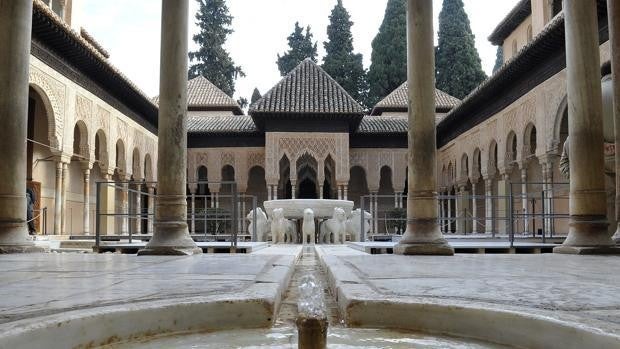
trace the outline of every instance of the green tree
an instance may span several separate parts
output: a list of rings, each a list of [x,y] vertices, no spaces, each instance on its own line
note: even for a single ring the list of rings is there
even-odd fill
[[[255,88],[253,92],[251,97],[251,101],[250,104],[253,104],[261,98],[262,98],[262,96],[258,89],[259,88]]]
[[[503,52],[503,48],[500,44],[497,49],[496,57],[496,61],[493,69],[493,73],[494,73],[502,67],[504,61]]]
[[[407,7],[406,0],[388,0],[384,17],[378,33],[372,41],[371,65],[368,72],[369,93],[368,100],[366,104],[371,107],[397,88],[407,79],[407,63],[406,14]]]
[[[294,31],[288,38],[289,50],[281,56],[278,54],[277,62],[278,68],[282,76],[287,74],[306,58],[310,58],[315,62],[317,62],[317,43],[312,41],[313,36],[309,25],[306,29],[305,34],[303,32],[303,28],[299,26],[299,22],[296,22]]]
[[[248,105],[248,100],[244,97],[240,97],[237,101],[237,102],[242,110],[246,108]]]
[[[202,75],[210,81],[229,96],[233,96],[235,89],[235,81],[239,76],[243,77],[245,74],[240,66],[236,66],[229,54],[223,47],[226,41],[228,35],[232,33],[231,25],[233,17],[231,16],[224,0],[197,0],[199,4],[199,9],[196,15],[197,24],[201,31],[192,38],[199,46],[197,50],[189,53],[190,62],[192,63],[189,69],[188,75],[190,79]]]
[[[475,38],[471,31],[470,22],[464,8],[463,0],[444,0],[442,9],[439,16],[438,46],[436,50],[436,83],[438,88],[460,99],[465,97],[487,77],[481,66],[481,61],[475,45]]]
[[[351,31],[353,23],[350,19],[350,15],[343,5],[342,0],[338,0],[337,4],[333,9],[329,18],[330,22],[327,29],[328,41],[324,42],[326,54],[322,68],[331,76],[356,100],[362,104],[365,104],[367,98],[368,84],[366,78],[366,72],[363,66],[363,55],[353,53],[353,37]]]

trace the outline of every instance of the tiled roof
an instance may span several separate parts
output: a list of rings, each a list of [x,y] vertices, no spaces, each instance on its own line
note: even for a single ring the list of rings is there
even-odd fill
[[[408,90],[406,82],[402,84],[395,90],[381,101],[373,108],[372,115],[377,115],[387,110],[406,111],[408,108]],[[438,89],[435,89],[435,94],[436,110],[447,111],[453,108],[460,103],[459,99],[448,94]]]
[[[408,120],[407,116],[366,116],[362,120],[356,133],[361,134],[381,134],[404,133],[408,133]]]
[[[89,40],[75,31],[46,5],[40,0],[33,0],[32,36],[34,41],[38,41],[42,43],[97,83],[115,98],[129,106],[152,124],[151,130],[155,130],[157,125],[157,108],[150,98],[122,73],[110,63],[103,51],[98,47],[94,45],[94,40]]]
[[[234,112],[235,115],[241,115],[243,113],[238,103],[234,99],[229,96],[203,76],[199,76],[188,81],[188,108],[191,110],[225,110]],[[158,101],[158,97],[153,98],[157,104]]]
[[[497,26],[488,39],[493,45],[501,45],[507,36],[508,37],[531,13],[531,0],[520,0],[518,3]]]
[[[228,134],[251,133],[257,132],[257,129],[251,117],[243,115],[222,114],[224,115],[196,116],[188,116],[188,133],[199,134]]]
[[[306,59],[288,74],[275,86],[251,106],[250,115],[275,113],[296,114],[349,114],[363,115],[363,108],[331,77],[320,67],[310,59]]]

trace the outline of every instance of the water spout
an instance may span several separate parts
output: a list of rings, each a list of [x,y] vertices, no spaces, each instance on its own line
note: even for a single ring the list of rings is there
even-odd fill
[[[327,333],[328,325],[327,314],[322,286],[313,275],[306,275],[301,278],[299,286],[298,315],[296,322],[298,329],[298,349],[325,349],[327,342]]]

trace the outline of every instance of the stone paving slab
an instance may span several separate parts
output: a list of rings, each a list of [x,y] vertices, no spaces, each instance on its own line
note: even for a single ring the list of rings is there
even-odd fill
[[[580,325],[618,336],[620,345],[620,271],[620,256],[579,256],[548,254],[529,255],[489,254],[458,254],[453,257],[424,256],[371,255],[340,245],[336,246],[322,246],[317,248],[319,256],[329,272],[330,286],[339,299],[340,310],[346,315],[348,305],[361,302],[384,301],[390,303],[412,303],[445,305],[451,307],[471,307],[504,311],[512,311]]]
[[[238,255],[218,254],[206,254],[187,257],[145,256],[102,254],[46,254],[0,255],[0,324],[37,317],[46,316],[77,310],[126,304],[178,299],[182,301],[196,297],[240,298],[265,297],[275,304],[280,300],[282,291],[287,285],[301,250],[299,246],[278,247],[261,249],[261,254]]]

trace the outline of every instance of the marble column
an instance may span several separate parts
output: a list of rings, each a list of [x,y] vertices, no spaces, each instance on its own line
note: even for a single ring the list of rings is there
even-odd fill
[[[68,216],[66,201],[67,192],[68,172],[68,163],[64,162],[62,164],[62,169],[61,202],[61,234],[66,235],[67,233],[66,228],[66,224]]]
[[[408,66],[409,121],[408,140],[408,178],[407,229],[401,240],[394,248],[394,253],[409,255],[425,254],[440,255],[453,255],[454,251],[442,235],[438,225],[437,184],[435,109],[435,57],[433,19],[433,0],[408,0],[407,18]]]
[[[143,250],[138,251],[138,255],[186,255],[202,253],[190,236],[187,224],[186,179],[187,159],[187,100],[188,38],[189,0],[162,0],[162,14],[159,110],[158,145],[158,193],[155,212],[155,230],[152,238]]]
[[[521,170],[521,201],[522,205],[523,223],[523,235],[529,235],[529,215],[528,217],[529,209],[527,181],[527,165],[523,163]]]
[[[550,236],[552,231],[553,221],[551,217],[553,213],[553,163],[549,160],[542,163],[543,177],[543,194],[544,208],[543,212],[544,216],[543,222],[546,236]]]
[[[456,212],[456,219],[457,217],[456,224],[457,228],[456,229],[457,234],[461,234],[462,235],[467,234],[468,230],[467,228],[468,224],[468,209],[469,209],[466,197],[468,194],[464,185],[460,185],[459,190],[457,196],[456,205],[457,203]]]
[[[154,228],[154,218],[155,196],[155,188],[149,184],[148,189],[148,205],[147,226],[147,234],[153,234]]]
[[[447,215],[446,219],[447,225],[446,230],[448,233],[452,233],[453,232],[452,227],[452,218],[453,220],[452,213],[452,198],[449,197],[447,200]],[[450,194],[452,193],[448,192],[448,196],[452,195]]]
[[[321,184],[319,186],[319,197],[320,199],[324,199],[323,190],[324,190],[324,186],[325,185]]]
[[[348,200],[348,185],[343,185],[343,200]]]
[[[99,184],[99,189],[100,213],[104,215],[99,217],[96,223],[99,225],[99,230],[101,235],[115,234],[116,232],[115,218],[114,214],[116,213],[115,208],[116,193],[115,184],[112,179],[112,175],[109,173],[103,173],[103,183]]]
[[[0,105],[0,124],[2,125],[0,141],[3,157],[0,163],[0,173],[2,177],[0,184],[0,253],[13,253],[35,251],[34,244],[28,240],[28,231],[26,221],[26,167],[27,159],[26,150],[28,95],[28,81],[31,39],[32,1],[3,1],[0,7],[0,42],[3,46],[0,50]]]
[[[137,181],[135,189],[136,190],[134,203],[135,219],[134,233],[138,234],[142,234],[142,181]]]
[[[478,233],[478,219],[477,221],[478,215],[477,201],[476,194],[477,196],[476,187],[477,181],[473,182],[472,180],[472,189],[471,193],[472,197],[471,203],[472,201],[471,215],[472,213],[472,222],[471,226],[473,235]]]
[[[62,235],[62,173],[62,162],[57,160],[56,164],[55,183],[54,218],[54,235]]]
[[[191,193],[191,218],[190,233],[192,234],[196,234],[195,223],[196,212],[195,201],[195,193],[193,190]]]
[[[485,190],[485,220],[486,218],[485,225],[485,232],[488,234],[494,234],[494,211],[493,188],[493,177],[488,177],[484,178]]]
[[[619,251],[607,230],[608,222],[606,216],[607,209],[604,172],[602,102],[600,75],[599,34],[597,20],[597,3],[593,1],[564,1],[564,7],[566,34],[566,48],[568,107],[570,170],[570,208],[569,233],[562,246],[554,248],[554,252],[580,254],[613,253]]]
[[[120,188],[120,216],[119,216],[121,224],[120,225],[121,231],[121,235],[127,235],[129,232],[129,202],[128,198],[129,194],[129,184],[126,179],[121,177],[121,183],[119,184]]]
[[[90,166],[83,169],[83,235],[90,235],[90,217],[89,213],[90,209]]]
[[[615,212],[617,224],[616,231],[613,237],[614,241],[620,242],[620,150],[620,74],[620,3],[616,0],[607,0],[608,10],[608,16],[611,52],[611,59],[613,80],[614,100],[614,120],[615,142],[615,161],[616,185]]]
[[[267,185],[267,201],[271,201],[272,199],[273,186],[269,185]]]

